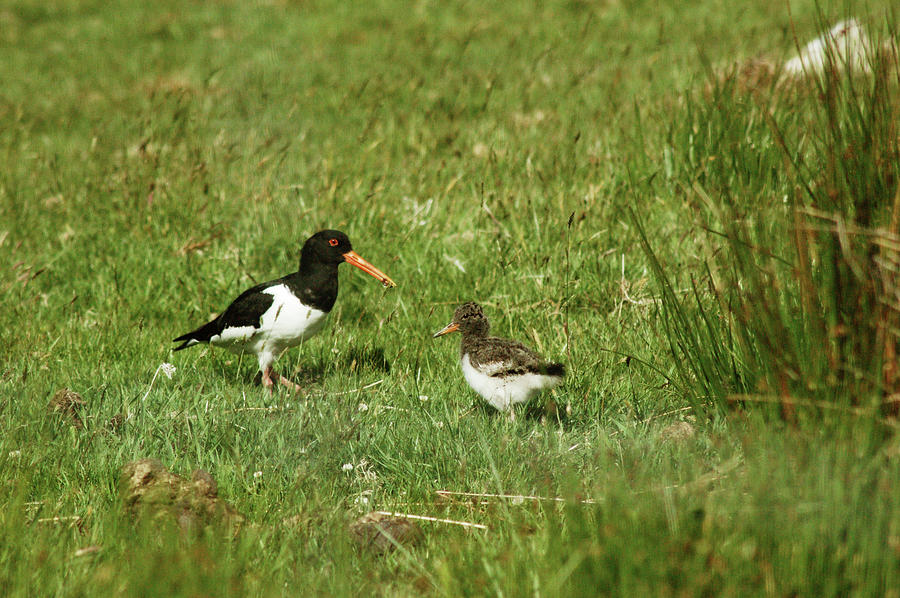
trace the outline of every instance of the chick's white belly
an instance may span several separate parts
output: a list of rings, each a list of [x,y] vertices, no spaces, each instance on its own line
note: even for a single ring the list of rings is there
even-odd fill
[[[303,304],[283,285],[278,285],[262,291],[274,297],[272,305],[261,315],[259,327],[245,326],[226,328],[219,336],[209,339],[211,343],[225,347],[236,353],[268,354],[276,357],[286,349],[298,344],[317,333],[325,324],[327,313]]]
[[[468,353],[461,358],[461,366],[466,380],[470,387],[495,408],[499,410],[506,410],[515,404],[528,401],[542,390],[553,387],[561,381],[559,377],[528,373],[511,375],[506,377],[488,375],[479,370],[471,364]]]

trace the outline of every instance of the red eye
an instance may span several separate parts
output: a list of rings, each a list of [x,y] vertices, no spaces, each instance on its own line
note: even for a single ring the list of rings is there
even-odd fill
[[[334,247],[338,245],[339,243],[339,241],[337,239],[333,238],[328,241],[328,242],[330,246]]]

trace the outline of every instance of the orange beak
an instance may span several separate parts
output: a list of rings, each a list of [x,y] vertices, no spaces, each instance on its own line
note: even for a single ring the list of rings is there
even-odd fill
[[[369,262],[364,259],[354,251],[351,250],[343,254],[345,261],[350,264],[359,268],[377,279],[386,287],[393,287],[397,286],[395,282]]]
[[[459,327],[458,323],[450,323],[442,329],[433,335],[433,338],[435,338],[454,332],[458,331]]]

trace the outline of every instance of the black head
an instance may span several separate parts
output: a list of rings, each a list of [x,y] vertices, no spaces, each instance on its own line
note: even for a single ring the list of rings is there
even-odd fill
[[[301,254],[300,272],[309,276],[314,272],[327,272],[329,276],[334,277],[337,265],[346,262],[361,269],[377,279],[386,287],[397,286],[388,276],[353,251],[349,238],[343,232],[335,230],[324,230],[318,232],[309,238],[304,244]]]
[[[345,261],[345,254],[353,250],[349,238],[343,232],[335,230],[324,230],[316,233],[306,240],[303,246],[301,254],[301,261],[306,263],[307,259],[321,263],[332,264],[338,264]]]
[[[480,305],[474,302],[468,302],[459,306],[456,310],[450,324],[434,335],[436,337],[452,332],[458,331],[464,335],[485,336],[489,333],[489,323]]]

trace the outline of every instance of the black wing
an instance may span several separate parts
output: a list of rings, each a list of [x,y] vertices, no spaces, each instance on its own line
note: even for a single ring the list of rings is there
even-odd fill
[[[180,350],[201,342],[208,342],[211,337],[221,334],[225,328],[246,326],[259,327],[261,316],[270,308],[274,301],[274,296],[263,292],[265,289],[277,284],[281,284],[280,278],[279,280],[262,283],[244,291],[229,305],[223,313],[213,320],[193,331],[173,339],[173,342],[183,342],[173,350]]]

